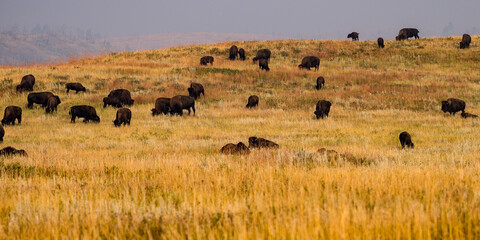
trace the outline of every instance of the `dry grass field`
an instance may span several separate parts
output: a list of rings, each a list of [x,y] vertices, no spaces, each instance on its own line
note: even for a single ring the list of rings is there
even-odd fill
[[[387,41],[385,49],[378,49],[375,42],[292,40],[285,41],[233,42],[139,52],[127,52],[89,59],[72,60],[68,63],[53,66],[0,67],[0,111],[11,104],[23,107],[22,125],[5,126],[6,133],[1,147],[11,146],[27,150],[28,157],[0,157],[0,238],[65,239],[103,238],[108,239],[141,238],[184,239],[480,239],[480,121],[443,114],[440,101],[452,97],[463,99],[467,104],[466,111],[480,115],[480,36],[473,36],[471,49],[458,50],[459,37],[422,39],[399,42]],[[188,93],[186,89],[192,80],[204,84],[206,95],[196,102],[197,116],[150,116],[156,98]],[[29,72],[36,77],[35,91],[52,91],[62,99],[57,113],[48,116],[39,106],[32,110],[26,108],[27,93],[17,94],[13,88]],[[131,126],[114,128],[115,108],[103,108],[102,98],[115,88],[129,88],[135,101]],[[248,142],[248,136],[264,137],[280,144],[279,150],[253,150],[248,156],[222,155],[218,150],[228,142]],[[95,106],[101,119],[100,124],[70,123],[69,108],[77,103]],[[256,49],[271,48],[270,72],[261,71],[251,61]],[[308,55],[320,56],[321,62],[319,72],[298,70],[301,58]],[[314,120],[315,103],[322,98],[333,102],[329,118]],[[248,58],[245,62],[227,60],[228,48],[233,44],[245,48]],[[316,151],[323,147],[354,156],[348,159],[329,159]],[[403,130],[411,133],[415,149],[401,150],[398,137]],[[89,91],[85,93],[65,93],[65,82],[81,82]],[[260,96],[259,108],[246,110],[247,97],[253,94]],[[199,66],[199,58],[205,55],[214,55],[214,66]],[[326,78],[325,88],[318,91],[313,88],[318,75]]]

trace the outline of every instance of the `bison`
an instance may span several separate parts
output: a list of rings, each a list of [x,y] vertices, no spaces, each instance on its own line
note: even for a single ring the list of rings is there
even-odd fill
[[[20,107],[16,106],[10,106],[6,107],[4,112],[4,116],[1,122],[2,125],[7,125],[11,124],[13,125],[15,124],[15,120],[18,120],[18,124],[21,124],[22,118],[22,110]]]
[[[21,82],[20,84],[16,86],[16,91],[18,92],[29,91],[33,91],[33,87],[35,83],[35,77],[31,74],[30,74],[22,77]]]
[[[61,102],[59,97],[57,96],[51,96],[53,97],[49,97],[47,101],[46,113],[54,113],[52,112],[57,111],[57,107]]]
[[[240,142],[236,144],[230,143],[227,144],[220,149],[220,153],[225,154],[236,154],[240,155],[249,154],[250,152],[249,148],[242,142]]]
[[[183,115],[183,109],[187,109],[190,116],[190,112],[191,114],[190,108],[192,109],[194,114],[192,115],[195,115],[195,100],[193,97],[181,95],[178,95],[172,98],[171,97],[170,103],[171,113],[173,114],[177,114],[181,116]]]
[[[200,64],[203,65],[207,65],[209,62],[212,66],[213,65],[214,59],[214,57],[212,56],[205,56],[200,59]]]
[[[238,51],[239,56],[240,60],[244,61],[245,60],[246,60],[245,50],[242,48],[241,47]]]
[[[354,41],[358,41],[359,39],[359,33],[357,32],[353,32],[349,34],[348,33],[347,38],[351,38],[353,42]]]
[[[254,136],[253,137],[249,137],[249,148],[279,148],[279,145],[276,143],[272,141],[262,138],[258,138]]]
[[[33,104],[41,104],[44,109],[47,105],[48,99],[51,97],[55,96],[53,93],[49,92],[36,92],[34,93],[30,93],[27,97],[28,104],[27,105],[28,108],[33,108]]]
[[[268,71],[270,70],[268,65],[268,61],[265,59],[260,59],[259,62],[259,68],[262,70]]]
[[[385,47],[384,43],[384,39],[380,37],[377,39],[378,48],[379,47],[380,48],[384,48]]]
[[[471,41],[471,36],[468,34],[463,34],[462,39],[462,41],[460,43],[460,49],[462,49],[469,48]]]
[[[122,107],[122,104],[118,98],[114,97],[104,97],[103,100],[104,106],[103,106],[105,109],[107,105],[109,105],[113,107],[120,108]]]
[[[75,91],[76,91],[76,93],[80,92],[81,91],[85,92],[86,90],[86,88],[80,83],[67,83],[66,86],[66,91],[68,94],[70,90]]]
[[[155,108],[150,110],[152,111],[152,116],[163,114],[165,115],[169,113],[170,111],[170,98],[166,98],[160,97],[162,98],[157,98],[155,102]]]
[[[316,116],[317,119],[321,118],[328,117],[331,105],[332,105],[332,103],[328,101],[324,100],[319,100],[316,105],[316,111],[314,112]]]
[[[463,112],[462,114],[461,112],[461,117],[466,118],[478,118],[478,117],[477,115],[465,112]]]
[[[130,125],[131,118],[132,114],[130,109],[126,108],[122,108],[118,110],[117,109],[116,118],[113,122],[115,127],[121,126],[123,123],[124,127],[126,124]]]
[[[193,97],[195,100],[199,98],[201,93],[203,96],[205,96],[204,92],[204,88],[202,84],[194,82],[193,81],[188,89],[187,89],[189,93],[189,96]]]
[[[255,95],[251,95],[248,99],[248,104],[247,102],[246,108],[252,108],[258,106],[259,101],[259,97]]]
[[[117,98],[123,106],[124,105],[130,106],[134,104],[134,100],[131,97],[130,91],[129,91],[125,89],[115,89],[117,90],[113,90],[109,93],[108,98],[112,98],[110,97]]]
[[[0,150],[0,156],[9,156],[16,155],[23,156],[27,156],[27,154],[25,150],[18,150],[12,147],[8,146]]]
[[[84,122],[88,122],[91,121],[96,122],[100,122],[100,119],[96,112],[95,108],[91,106],[85,105],[75,105],[77,106],[72,106],[70,110],[69,115],[71,115],[71,122],[75,124],[75,118],[84,118]]]
[[[233,45],[233,47],[232,45],[229,51],[229,58],[230,60],[234,60],[236,59],[238,54],[238,50],[237,46]]]
[[[5,134],[5,131],[2,125],[0,125],[0,141],[4,142],[3,141],[3,138]]]
[[[257,51],[256,57],[253,58],[253,62],[255,63],[257,61],[261,59],[266,59],[268,62],[271,56],[271,51],[268,49],[261,49]]]
[[[314,56],[307,56],[303,58],[301,64],[297,66],[300,68],[303,68],[309,70],[313,67],[314,69],[315,67],[315,71],[319,69],[320,60],[318,57]]]
[[[463,114],[465,111],[465,103],[463,100],[452,98],[450,98],[445,101],[442,101],[442,106],[441,108],[444,113],[448,111],[451,115],[455,115],[456,112],[461,111],[462,111]]]
[[[414,148],[414,143],[412,142],[410,134],[408,132],[404,131],[399,135],[399,139],[403,150],[404,149],[406,145],[409,148]]]
[[[415,39],[419,39],[420,38],[418,34],[419,33],[418,29],[414,28],[404,28],[400,30],[398,35],[396,38],[397,41],[402,40],[407,40],[412,37],[415,37]]]
[[[324,86],[325,82],[325,81],[324,77],[321,76],[317,78],[316,83],[316,89],[319,90]]]

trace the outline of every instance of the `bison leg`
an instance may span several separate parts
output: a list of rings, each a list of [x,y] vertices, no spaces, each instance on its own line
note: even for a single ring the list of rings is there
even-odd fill
[[[72,113],[71,122],[71,123],[75,123],[75,118],[77,117],[73,114]]]
[[[21,119],[22,121],[21,116],[19,116],[18,118],[17,116],[18,124],[21,124]]]
[[[27,107],[27,108],[32,109],[33,107],[33,103],[32,102],[28,102]]]

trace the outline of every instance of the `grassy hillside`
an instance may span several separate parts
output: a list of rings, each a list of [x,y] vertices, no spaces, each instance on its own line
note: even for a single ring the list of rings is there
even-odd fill
[[[465,100],[468,112],[480,114],[480,59],[479,36],[473,36],[471,49],[458,50],[459,37],[415,40],[402,42],[386,41],[386,49],[378,49],[375,42],[325,41],[289,41],[233,42],[150,51],[121,53],[59,65],[0,69],[0,106],[18,105],[24,109],[22,125],[5,126],[6,135],[0,147],[11,146],[27,150],[29,156],[0,159],[0,237],[35,238],[52,238],[63,235],[69,238],[213,238],[370,239],[415,238],[438,239],[478,238],[480,234],[480,121],[449,116],[440,110],[440,101],[453,96]],[[187,93],[186,89],[192,79],[205,85],[206,97],[196,101],[197,116],[150,116],[155,98]],[[47,116],[42,109],[25,109],[27,94],[16,94],[13,87],[29,72],[38,79],[34,89],[53,91],[63,100],[55,114]],[[114,128],[113,123],[116,109],[103,107],[101,99],[115,88],[129,88],[135,100],[131,127]],[[254,150],[249,156],[225,156],[217,151],[228,142],[248,142],[248,136],[264,137],[280,144],[279,150]],[[74,104],[89,104],[95,107],[101,119],[99,124],[70,123],[68,110]],[[270,72],[261,71],[250,61],[254,52],[261,48],[271,48]],[[316,72],[297,69],[300,59],[308,54],[321,57],[320,71]],[[328,120],[313,119],[316,101],[326,99],[333,103]],[[322,147],[351,154],[355,159],[333,161],[315,152]],[[244,62],[227,60],[227,49],[233,44],[246,49],[249,59]],[[81,82],[90,90],[86,93],[65,95],[65,82]],[[412,150],[401,150],[398,135],[403,131],[410,132],[416,147]],[[247,97],[253,93],[261,97],[258,109],[246,110]],[[215,56],[214,66],[200,67],[199,58],[205,55]],[[314,90],[315,79],[320,75],[326,78],[325,90]]]

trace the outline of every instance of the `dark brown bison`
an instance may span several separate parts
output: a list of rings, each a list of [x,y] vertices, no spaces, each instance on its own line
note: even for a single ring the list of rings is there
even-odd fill
[[[276,143],[272,141],[262,138],[258,138],[254,136],[249,138],[249,148],[279,148],[279,145]]]
[[[27,156],[27,154],[25,150],[18,150],[12,147],[8,146],[0,150],[0,156],[9,156],[16,155],[23,156]]]
[[[271,51],[268,49],[261,49],[259,50],[258,49],[256,56],[253,58],[253,62],[257,62],[255,61],[262,59],[266,59],[268,62],[271,56]]]
[[[122,108],[118,110],[117,109],[116,118],[113,122],[115,127],[116,126],[121,126],[123,123],[124,127],[126,124],[130,125],[131,118],[132,114],[129,108]]]
[[[297,66],[300,68],[303,68],[309,70],[313,67],[316,70],[320,69],[319,68],[320,60],[318,57],[314,56],[307,56],[303,58],[301,64]]]
[[[244,61],[245,60],[246,60],[245,50],[242,48],[241,47],[238,51],[239,56],[240,60]]]
[[[169,113],[170,111],[170,98],[166,98],[160,97],[162,98],[157,98],[155,102],[155,108],[150,110],[152,111],[152,116],[163,114],[165,115]]]
[[[419,33],[418,29],[414,28],[404,28],[400,30],[398,35],[396,38],[397,41],[402,40],[407,40],[412,37],[415,37],[415,39],[419,39],[420,38],[418,34]]]
[[[452,115],[455,115],[456,112],[461,111],[462,111],[463,114],[465,111],[465,103],[463,100],[452,98],[450,98],[445,101],[442,101],[442,106],[441,108],[443,112],[448,112]]]
[[[469,48],[471,41],[471,36],[468,34],[463,34],[462,41],[460,43],[460,49],[462,49]]]
[[[209,62],[212,66],[213,65],[214,59],[214,57],[212,56],[205,56],[200,59],[200,64],[203,65],[207,65]]]
[[[61,102],[60,98],[57,96],[51,96],[53,97],[49,97],[47,101],[46,113],[54,113],[52,112],[57,111],[57,107]]]
[[[236,144],[230,143],[227,144],[220,149],[220,153],[225,154],[234,154],[243,155],[251,153],[249,149],[244,143],[240,142]]]
[[[9,106],[7,107],[6,107],[4,112],[4,116],[1,122],[3,126],[4,125],[8,125],[10,124],[14,125],[15,124],[15,120],[18,120],[18,124],[21,124],[22,118],[22,110],[20,107],[16,106]]]
[[[325,100],[321,100],[317,102],[316,107],[316,111],[314,112],[315,114],[317,119],[321,118],[328,117],[331,105],[332,105],[331,102]]]
[[[75,91],[76,91],[76,93],[80,92],[81,91],[85,92],[86,90],[86,88],[80,83],[67,83],[66,86],[66,90],[67,88],[66,92],[69,93],[70,90]]]
[[[465,112],[463,112],[462,114],[461,112],[461,117],[466,118],[478,118],[478,117],[477,115]]]
[[[31,74],[30,74],[22,77],[21,82],[20,84],[16,86],[16,91],[18,92],[29,91],[33,91],[33,87],[35,83],[35,77]]]
[[[321,76],[317,78],[316,83],[316,89],[319,90],[324,86],[325,82],[325,81],[324,77]]]
[[[229,58],[230,60],[234,60],[236,59],[238,54],[238,50],[237,46],[233,45],[233,47],[232,45],[229,51]]]
[[[100,118],[98,116],[94,107],[86,105],[75,105],[77,106],[72,106],[70,110],[69,115],[71,115],[71,122],[74,123],[76,118],[84,118],[84,122],[88,122],[91,121],[96,122],[100,122]]]
[[[177,114],[181,116],[183,115],[183,109],[187,109],[190,116],[190,112],[191,114],[190,107],[193,111],[193,115],[195,115],[195,100],[193,97],[181,95],[174,96],[176,97],[171,98],[170,103],[171,113],[173,114]]]
[[[2,125],[0,125],[0,141],[3,141],[3,138],[5,134],[5,131]]]
[[[359,39],[359,33],[357,32],[353,32],[349,34],[348,33],[347,38],[351,38],[353,42],[354,41],[358,41]]]
[[[202,93],[204,97],[205,96],[204,92],[204,88],[202,84],[194,82],[193,81],[188,89],[187,89],[189,93],[189,96],[193,97],[195,100],[199,98]]]
[[[253,95],[248,98],[248,102],[246,106],[246,108],[252,108],[258,106],[259,101],[259,97],[255,95]]]
[[[268,65],[268,61],[265,59],[260,59],[259,62],[259,68],[262,70],[268,71],[270,70]]]
[[[33,104],[41,104],[44,109],[47,105],[48,99],[51,97],[55,96],[53,93],[49,92],[37,92],[35,93],[30,93],[27,97],[28,104],[27,105],[28,108],[33,108]]]
[[[108,96],[108,98],[112,98],[110,97],[117,98],[123,106],[124,105],[130,106],[134,104],[134,100],[131,97],[131,95],[129,91],[125,89],[117,89],[112,91],[111,91]]]
[[[401,142],[402,150],[406,145],[409,148],[414,148],[414,143],[412,142],[410,134],[407,132],[402,132],[399,136],[400,144]]]
[[[122,106],[122,104],[118,98],[114,97],[104,97],[103,99],[104,107],[103,105],[104,109],[107,105],[113,106],[111,107],[121,108]]]
[[[378,48],[379,47],[380,48],[384,48],[385,47],[384,43],[384,39],[380,37],[377,39]]]

